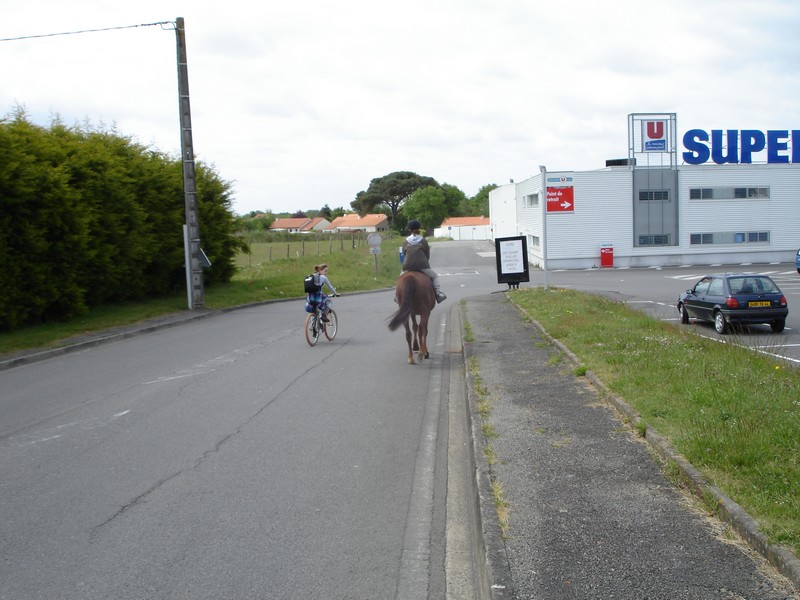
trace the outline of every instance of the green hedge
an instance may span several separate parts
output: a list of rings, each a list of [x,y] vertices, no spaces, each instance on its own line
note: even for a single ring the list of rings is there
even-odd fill
[[[183,228],[185,218],[182,165],[179,159],[169,157],[115,133],[66,126],[56,120],[47,128],[33,124],[20,112],[0,122],[0,330],[9,330],[39,322],[67,320],[101,304],[168,295],[185,287]],[[235,235],[235,219],[230,203],[231,186],[208,167],[198,163],[196,171],[201,243],[213,266],[204,271],[206,285],[229,281],[235,271],[234,258],[244,245]]]

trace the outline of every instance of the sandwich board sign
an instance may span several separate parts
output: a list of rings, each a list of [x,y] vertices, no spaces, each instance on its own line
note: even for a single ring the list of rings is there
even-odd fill
[[[506,283],[511,287],[518,287],[520,282],[530,282],[526,237],[521,235],[515,237],[495,238],[495,248],[498,283]]]

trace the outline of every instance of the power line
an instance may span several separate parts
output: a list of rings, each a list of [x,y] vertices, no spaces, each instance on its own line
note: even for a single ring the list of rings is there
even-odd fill
[[[8,38],[0,38],[0,42],[11,41],[59,36],[98,32],[116,30],[133,28],[154,26],[158,25],[165,29],[169,28],[174,29],[176,25],[175,22],[169,21],[134,25],[102,28],[97,29],[73,31],[57,33],[33,35]],[[164,27],[166,26],[173,26],[171,27]]]

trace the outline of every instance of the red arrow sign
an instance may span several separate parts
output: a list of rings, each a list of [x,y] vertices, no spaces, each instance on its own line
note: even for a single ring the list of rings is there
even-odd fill
[[[547,212],[574,212],[574,189],[571,185],[564,187],[547,187]]]

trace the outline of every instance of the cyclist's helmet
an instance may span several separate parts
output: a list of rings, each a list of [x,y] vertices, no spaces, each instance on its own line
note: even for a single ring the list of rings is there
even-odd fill
[[[417,220],[410,220],[407,225],[407,229],[410,231],[420,230],[421,228],[420,222]]]

